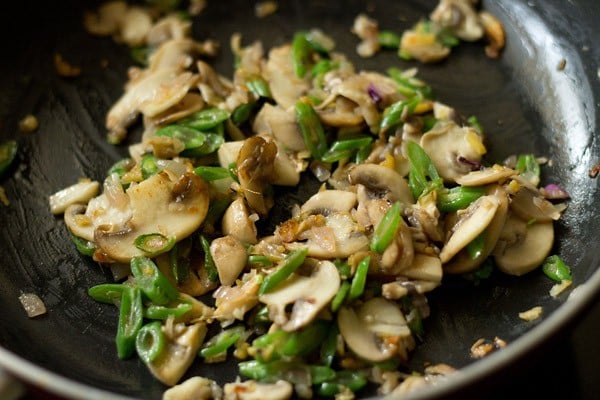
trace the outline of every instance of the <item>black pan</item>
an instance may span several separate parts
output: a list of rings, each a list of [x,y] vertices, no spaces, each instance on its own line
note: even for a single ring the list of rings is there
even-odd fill
[[[121,362],[115,354],[116,308],[94,302],[85,292],[90,286],[110,280],[107,271],[76,253],[63,222],[49,213],[47,196],[85,176],[102,181],[108,166],[126,154],[126,145],[115,147],[105,142],[104,114],[120,95],[131,60],[129,50],[106,39],[90,37],[82,30],[81,11],[97,3],[73,1],[54,2],[19,2],[2,11],[2,61],[0,65],[0,139],[16,138],[19,143],[19,164],[1,182],[12,204],[0,208],[0,305],[0,365],[19,377],[65,397],[87,399],[128,398],[159,399],[165,387],[155,380],[137,358]],[[426,322],[426,338],[415,354],[411,365],[420,370],[425,361],[446,363],[461,368],[463,373],[420,395],[429,398],[452,394],[476,384],[523,361],[524,356],[565,329],[585,313],[600,288],[598,181],[587,176],[591,167],[600,161],[599,96],[600,29],[595,16],[600,15],[600,3],[594,0],[485,1],[483,6],[501,19],[507,31],[507,48],[497,62],[486,57],[480,44],[465,44],[456,49],[448,60],[438,65],[420,66],[420,76],[432,85],[438,99],[455,106],[464,116],[477,115],[486,130],[490,160],[501,160],[510,154],[528,152],[551,158],[553,165],[543,167],[543,181],[560,183],[573,197],[557,228],[556,251],[572,266],[575,290],[556,299],[548,295],[552,282],[538,270],[518,279],[497,273],[477,286],[463,279],[450,279],[430,296],[432,315]],[[246,43],[259,38],[268,47],[289,40],[297,29],[320,27],[336,38],[338,50],[353,55],[357,39],[348,31],[356,14],[364,10],[379,20],[380,26],[400,32],[433,9],[435,1],[281,1],[278,13],[261,20],[254,17],[252,1],[209,1],[209,8],[194,23],[195,38],[218,38],[225,46],[215,65],[226,76],[232,72],[232,59],[227,46],[230,33],[242,31]],[[476,339],[498,336],[509,343],[508,347],[477,362],[470,358],[469,349]],[[22,292],[36,292],[49,308],[46,316],[29,320],[17,299]],[[368,60],[354,60],[363,69],[385,70],[389,66],[409,67],[417,64],[399,60],[392,51]],[[58,78],[51,62],[56,51],[84,71],[75,79]],[[234,366],[196,366],[188,372],[214,378],[221,382],[235,378]],[[17,134],[18,120],[30,112],[37,116],[41,125],[35,133]],[[528,323],[518,319],[517,313],[538,305],[543,307],[543,319]],[[281,216],[287,212],[285,206],[301,197],[299,189],[282,195]]]

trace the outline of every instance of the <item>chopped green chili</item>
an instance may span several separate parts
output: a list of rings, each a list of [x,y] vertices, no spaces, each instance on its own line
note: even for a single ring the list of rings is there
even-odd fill
[[[230,178],[230,171],[226,168],[214,166],[199,166],[194,169],[194,173],[199,176],[203,178],[205,181],[209,182],[224,179]]]
[[[239,326],[227,329],[214,336],[208,341],[207,341],[198,354],[204,358],[212,358],[220,355],[224,353],[241,338],[244,332],[244,326]]]
[[[332,324],[330,328],[324,341],[322,342],[320,350],[320,358],[321,362],[327,366],[331,366],[334,360],[337,351],[338,337],[339,333],[339,329],[336,324]]]
[[[231,120],[235,125],[239,126],[248,120],[252,114],[253,110],[256,105],[254,102],[251,102],[242,104],[235,108],[235,109],[231,115]]]
[[[401,211],[401,202],[396,202],[388,209],[377,226],[371,239],[370,246],[371,250],[382,254],[395,237],[398,228],[402,222]]]
[[[308,99],[303,98],[296,102],[295,111],[297,120],[301,130],[305,144],[314,159],[320,160],[322,156],[327,150],[327,141],[322,123],[321,122],[318,115],[314,110]]]
[[[258,255],[250,254],[248,258],[248,263],[258,265],[262,267],[270,267],[274,264],[273,263],[269,257],[262,255]]]
[[[344,302],[351,287],[351,283],[347,281],[343,281],[340,286],[339,290],[338,291],[334,297],[331,302],[331,311],[333,312],[337,312],[337,311]]]
[[[516,168],[524,178],[532,182],[538,182],[540,175],[540,167],[534,155],[532,154],[521,154],[517,158]]]
[[[427,84],[421,80],[415,77],[406,75],[405,72],[397,68],[389,68],[386,72],[397,83],[398,87],[398,91],[402,94],[408,97],[412,97],[420,94],[423,98],[431,99],[433,97],[431,88]]]
[[[571,270],[569,266],[557,255],[552,255],[547,257],[542,266],[542,270],[548,277],[557,282],[560,282],[564,280],[572,280]]]
[[[358,265],[354,276],[351,283],[349,294],[349,299],[353,300],[359,298],[363,293],[365,288],[367,275],[369,267],[371,257],[367,256],[360,261]]]
[[[382,119],[380,125],[380,133],[383,134],[393,127],[403,122],[406,117],[411,115],[415,108],[421,100],[420,96],[416,96],[405,100],[399,101],[391,105],[384,110]]]
[[[308,248],[302,248],[296,249],[289,253],[282,262],[278,264],[277,270],[265,277],[259,289],[259,294],[261,295],[270,291],[291,275],[296,269],[302,265],[308,253]]]
[[[86,256],[93,256],[94,253],[96,249],[95,244],[92,242],[77,236],[73,234],[70,234],[71,238],[75,245],[78,251],[82,254]]]
[[[116,305],[120,302],[123,292],[127,285],[113,283],[104,284],[96,285],[88,289],[88,294],[96,301],[104,303]]]
[[[225,110],[218,108],[209,108],[197,112],[177,121],[177,124],[186,127],[202,131],[207,131],[215,127],[230,118],[230,114]]]
[[[146,253],[148,257],[153,257],[160,254],[165,253],[171,250],[175,244],[175,237],[167,237],[159,233],[142,234],[134,239],[134,245],[139,249]]]
[[[486,238],[485,231],[480,234],[473,240],[467,244],[466,249],[471,259],[475,259],[479,257],[483,252],[485,245],[485,236]]]
[[[210,252],[210,243],[206,237],[200,234],[200,242],[204,252],[204,266],[208,277],[211,282],[218,282],[219,278],[218,275],[218,271],[215,264],[212,256]]]
[[[371,137],[358,137],[358,138],[339,140],[333,143],[329,149],[322,155],[321,160],[327,163],[331,163],[348,158],[364,147],[370,146],[373,140]]]
[[[248,88],[256,97],[271,98],[272,96],[269,86],[265,79],[259,76],[253,76],[245,82]]]
[[[310,354],[313,350],[317,348],[326,337],[330,324],[323,320],[316,320],[306,327],[298,331],[291,333],[281,348],[282,355],[286,357],[303,356]]]
[[[186,281],[190,273],[190,264],[191,240],[187,238],[174,245],[169,254],[169,262],[172,274],[177,284],[181,284]]]
[[[145,154],[142,158],[141,162],[141,166],[142,178],[145,180],[159,172],[160,169],[157,164],[157,158],[152,154]]]
[[[181,317],[193,309],[193,305],[185,300],[180,300],[175,303],[171,303],[166,306],[153,304],[149,304],[144,311],[144,317],[148,319],[157,320],[165,320],[169,318],[177,318]]]
[[[125,158],[118,161],[111,166],[108,171],[107,175],[109,176],[115,173],[120,177],[121,177],[127,172],[131,169],[134,164],[134,161],[130,158]]]
[[[181,152],[181,155],[187,157],[200,157],[208,155],[216,152],[225,141],[223,133],[219,133],[205,132],[205,141],[201,146],[193,148],[187,149]]]
[[[381,47],[391,49],[397,49],[400,47],[401,41],[402,36],[392,31],[387,30],[379,31],[378,37],[378,41]]]
[[[417,199],[422,195],[429,193],[431,190],[440,189],[443,187],[443,181],[440,177],[431,159],[419,144],[413,141],[409,141],[407,147],[408,157],[410,161],[409,176],[409,187],[415,199]]]
[[[131,271],[137,286],[151,301],[158,305],[165,305],[172,301],[176,300],[179,296],[179,292],[169,281],[152,260],[146,257],[133,257],[130,263]]]
[[[466,208],[474,201],[485,194],[486,189],[483,187],[474,187],[458,186],[447,190],[440,190],[437,195],[437,205],[439,210],[444,213],[453,212]]]
[[[310,60],[311,50],[305,33],[301,32],[295,34],[294,38],[293,38],[291,50],[292,54],[292,63],[295,75],[299,78],[303,78],[307,72],[308,64]]]
[[[367,383],[366,375],[361,371],[347,370],[337,371],[335,378],[329,381],[321,383],[317,389],[317,393],[322,396],[332,397],[339,393],[344,387],[350,389],[353,393],[364,387]]]
[[[119,358],[125,359],[133,355],[135,351],[136,336],[143,323],[143,309],[141,293],[139,289],[123,285],[123,290],[120,303],[120,308],[118,325],[116,339],[116,345]]]
[[[157,359],[162,353],[164,351],[167,339],[162,330],[162,326],[161,322],[155,321],[142,326],[137,333],[135,343],[137,354],[144,363],[148,364]]]

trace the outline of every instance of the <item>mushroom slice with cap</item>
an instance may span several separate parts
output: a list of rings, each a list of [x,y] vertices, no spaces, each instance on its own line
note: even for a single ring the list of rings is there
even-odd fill
[[[260,134],[265,133],[270,133],[279,142],[285,144],[286,149],[293,151],[303,151],[307,149],[302,136],[298,128],[295,114],[292,109],[287,110],[280,107],[265,103],[255,117],[253,124],[253,131]]]
[[[485,146],[483,145],[481,136],[471,127],[460,127],[454,121],[448,120],[436,123],[433,128],[423,135],[420,140],[420,145],[430,157],[440,175],[446,181],[455,183],[457,178],[471,172],[472,168],[469,163],[460,162],[461,158],[473,162],[480,162],[482,157],[486,152]]]
[[[439,255],[442,263],[446,263],[460,251],[464,248],[488,227],[494,217],[499,205],[499,201],[494,195],[487,195],[479,198],[460,214],[456,223],[451,229],[451,233],[449,238],[442,249]]]
[[[341,307],[338,313],[337,321],[340,332],[348,347],[358,356],[368,361],[377,362],[388,360],[399,353],[399,346],[404,345],[403,340],[411,338],[411,333],[406,320],[398,305],[393,302],[380,297],[376,297],[369,300],[361,305],[357,311],[349,307]]]
[[[322,122],[328,126],[341,127],[353,127],[362,124],[364,120],[362,115],[361,115],[356,112],[359,108],[357,104],[350,100],[342,96],[336,96],[335,102],[326,103],[316,108],[317,111]]]
[[[225,235],[231,235],[244,243],[257,244],[257,228],[249,213],[243,197],[237,197],[229,206],[222,217],[221,228]]]
[[[440,284],[443,276],[442,264],[438,256],[434,256],[417,253],[414,256],[412,264],[408,267],[400,271],[400,275],[404,276],[410,279],[426,281],[432,282]]]
[[[162,400],[209,400],[222,398],[222,390],[216,382],[207,378],[199,376],[195,376],[188,379],[183,382],[168,389],[164,392]]]
[[[167,340],[165,347],[161,354],[153,361],[147,364],[149,369],[153,376],[166,385],[173,386],[180,380],[195,359],[208,329],[204,323],[198,323],[188,326],[182,323],[169,325],[162,328]]]
[[[272,48],[269,53],[264,72],[264,78],[268,81],[271,92],[277,104],[284,109],[288,109],[294,106],[297,100],[309,90],[309,81],[297,77],[294,71],[292,63],[291,46],[288,45]]]
[[[254,270],[246,274],[239,280],[237,280],[235,286],[220,286],[213,294],[215,301],[216,308],[213,315],[217,320],[221,321],[222,325],[230,323],[236,319],[243,320],[245,313],[257,305],[259,301],[258,294],[261,282],[260,276]]]
[[[317,193],[310,198],[301,206],[300,211],[301,214],[318,214],[327,215],[333,212],[348,212],[356,205],[357,197],[355,193],[349,191],[337,190],[324,190]]]
[[[461,39],[467,41],[476,41],[483,38],[484,30],[480,22],[479,17],[474,7],[474,2],[470,0],[442,0],[430,15],[431,20],[443,27],[448,28]]]
[[[100,251],[113,260],[127,263],[132,257],[147,255],[134,245],[134,241],[139,235],[158,233],[178,241],[190,235],[200,226],[208,210],[209,195],[207,186],[202,179],[192,173],[186,173],[179,177],[172,176],[165,170],[135,185],[130,186],[126,192],[129,200],[128,208],[131,212],[131,218],[125,221],[118,220],[111,224],[110,213],[94,231],[94,240]]]
[[[283,400],[291,398],[293,393],[293,385],[287,381],[279,380],[274,383],[262,383],[251,380],[241,382],[227,383],[224,387],[225,399],[252,400]]]
[[[227,235],[213,240],[210,245],[210,253],[216,266],[221,284],[227,286],[232,285],[246,265],[248,256],[245,247],[238,239],[231,235]]]
[[[443,266],[444,272],[454,274],[465,273],[477,269],[494,250],[499,240],[508,217],[509,198],[503,186],[495,185],[488,189],[488,194],[495,196],[498,201],[498,207],[492,220],[485,230],[484,243],[481,253],[474,258],[464,249],[455,256],[447,263]]]
[[[201,96],[196,93],[187,93],[181,100],[181,101],[172,107],[153,117],[148,119],[149,122],[155,125],[165,125],[174,122],[202,109],[204,106],[204,102]]]
[[[351,184],[361,184],[367,188],[372,197],[377,198],[386,198],[391,202],[401,201],[404,204],[413,204],[414,200],[409,188],[407,181],[394,170],[385,166],[377,164],[360,164],[349,170],[348,177]]]
[[[552,249],[554,241],[554,229],[552,220],[547,222],[539,222],[531,224],[526,224],[526,229],[524,237],[520,235],[522,240],[517,241],[511,245],[507,245],[494,251],[494,259],[497,267],[505,273],[518,276],[528,273],[541,265]],[[516,225],[506,223],[504,236],[510,235],[509,230]]]
[[[462,176],[456,177],[455,182],[462,186],[481,186],[496,183],[500,183],[513,176],[518,174],[518,171],[513,169],[496,164],[491,167],[483,168],[485,169],[470,172]]]
[[[237,158],[237,174],[243,194],[247,201],[250,208],[256,211],[260,216],[266,216],[273,203],[273,199],[265,195],[265,190],[274,177],[274,161],[276,157],[277,147],[275,143],[266,141],[265,139],[259,136],[253,136],[244,141]]]
[[[259,297],[260,301],[267,305],[272,322],[279,324],[284,331],[295,331],[309,324],[323,308],[327,305],[337,292],[340,286],[340,277],[337,269],[332,262],[324,260],[322,261],[314,261],[311,266],[313,270],[311,276],[305,276],[295,273],[283,282],[274,290]],[[293,304],[289,317],[286,312],[286,307]]]

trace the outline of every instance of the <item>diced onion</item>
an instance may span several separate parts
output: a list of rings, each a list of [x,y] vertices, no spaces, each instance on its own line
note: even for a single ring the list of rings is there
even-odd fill
[[[33,318],[46,313],[47,311],[45,305],[41,299],[37,295],[33,293],[23,293],[18,297],[29,318]]]

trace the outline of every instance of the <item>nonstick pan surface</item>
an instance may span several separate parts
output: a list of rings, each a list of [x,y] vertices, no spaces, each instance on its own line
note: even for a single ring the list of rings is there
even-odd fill
[[[481,44],[462,44],[443,64],[425,65],[402,61],[391,51],[363,61],[354,56],[357,40],[349,31],[356,14],[364,11],[379,21],[381,27],[401,32],[426,15],[435,7],[435,1],[280,1],[278,13],[259,20],[254,15],[254,2],[240,1],[210,1],[207,10],[194,21],[194,38],[218,38],[224,47],[215,62],[218,71],[230,76],[233,60],[227,46],[231,32],[242,32],[245,43],[261,39],[267,48],[290,40],[295,30],[319,27],[335,38],[337,49],[351,56],[359,68],[383,71],[390,66],[419,68],[420,76],[433,87],[437,99],[456,107],[464,116],[476,115],[485,128],[489,160],[500,161],[512,154],[525,152],[550,158],[553,164],[542,167],[542,181],[560,183],[572,196],[563,218],[558,223],[555,250],[573,269],[574,289],[554,299],[548,293],[553,283],[539,270],[518,278],[496,273],[478,285],[463,279],[450,279],[429,296],[432,315],[425,321],[426,337],[414,354],[411,365],[420,371],[425,362],[444,362],[463,370],[446,383],[415,395],[430,398],[456,393],[520,364],[527,354],[567,328],[586,311],[600,289],[598,179],[589,178],[588,171],[600,161],[599,96],[600,29],[594,16],[600,15],[600,3],[593,0],[484,1],[483,6],[501,19],[507,32],[507,45],[499,61],[486,58]],[[16,139],[20,146],[18,164],[1,181],[11,205],[0,207],[0,346],[0,365],[17,376],[65,397],[87,399],[127,398],[160,399],[165,387],[154,379],[138,359],[118,360],[114,344],[117,320],[116,308],[94,302],[87,294],[88,287],[110,280],[108,272],[76,252],[62,219],[50,214],[47,196],[85,177],[102,181],[109,166],[127,153],[127,145],[113,146],[105,141],[104,114],[122,93],[128,67],[133,63],[128,49],[107,38],[93,37],[84,32],[80,18],[84,10],[96,6],[96,2],[21,2],[1,13],[3,59],[0,65],[0,140]],[[301,187],[281,193],[271,227],[288,214],[290,205],[304,198],[316,185],[306,178]],[[498,336],[510,345],[477,362],[470,358],[469,347],[478,339]],[[186,376],[201,375],[223,382],[235,379],[237,369],[233,364],[203,366],[197,363]],[[29,320],[17,298],[24,292],[34,292],[42,298],[48,309],[47,315]],[[52,61],[56,52],[83,70],[79,77],[68,79],[57,76]],[[31,134],[18,133],[18,121],[28,113],[36,115],[41,127]],[[532,323],[518,319],[518,313],[534,306],[543,306],[543,318]]]

